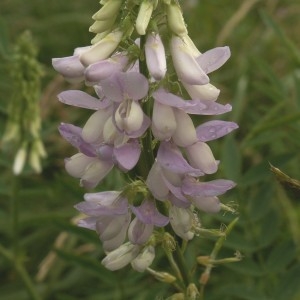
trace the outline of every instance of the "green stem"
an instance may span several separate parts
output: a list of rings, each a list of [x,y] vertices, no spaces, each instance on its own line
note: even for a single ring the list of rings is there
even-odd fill
[[[22,262],[20,254],[19,239],[19,192],[19,186],[18,177],[12,174],[12,178],[11,197],[11,215],[12,245],[13,249],[12,254],[2,246],[0,244],[0,253],[13,264],[15,269],[23,281],[28,293],[31,297],[31,299],[36,300],[41,300],[41,298],[38,294],[30,277]]]
[[[31,299],[36,300],[41,300],[42,298],[38,295],[36,291],[33,283],[27,271],[24,267],[21,261],[18,259],[6,249],[1,245],[0,246],[0,253],[8,260],[13,264],[15,269],[18,273],[22,279],[25,286],[29,295],[31,296]]]
[[[210,260],[215,260],[218,254],[221,249],[226,238],[236,224],[239,218],[237,217],[229,224],[224,233],[225,233],[223,237],[222,235],[217,241],[210,255]],[[201,288],[200,289],[200,300],[204,299],[204,290],[207,283],[210,277],[211,272],[214,265],[212,264],[208,264],[201,276],[200,281]]]
[[[183,280],[186,286],[193,282],[192,281],[191,275],[185,263],[185,260],[182,252],[179,246],[177,245],[176,249],[174,252],[174,256],[176,257],[176,261],[181,272]]]

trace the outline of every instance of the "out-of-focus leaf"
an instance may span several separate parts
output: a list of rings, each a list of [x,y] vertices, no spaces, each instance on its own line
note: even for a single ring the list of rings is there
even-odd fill
[[[268,26],[272,29],[279,38],[283,45],[287,48],[289,52],[291,57],[294,58],[295,62],[299,64],[300,64],[300,52],[298,47],[288,38],[287,34],[285,34],[281,27],[276,24],[266,11],[267,10],[262,9],[259,11],[262,19],[265,23]]]
[[[260,291],[256,285],[235,284],[230,284],[232,285],[227,285],[222,287],[218,289],[218,293],[220,296],[219,300],[220,299],[224,298],[222,297],[230,296],[230,299],[235,300],[271,300],[268,298]]]
[[[299,262],[296,266],[291,269],[286,273],[284,275],[278,284],[276,289],[274,291],[273,298],[271,299],[278,300],[285,300],[289,299],[294,300],[298,300],[299,298],[298,297],[300,293],[300,286],[299,282],[300,274],[300,266]]]
[[[277,272],[284,271],[287,266],[291,261],[295,259],[296,254],[296,250],[295,245],[292,241],[288,240],[283,242],[278,245],[274,246],[267,259],[265,265],[267,272],[273,273]]]
[[[243,275],[246,275],[256,277],[264,276],[265,274],[264,269],[257,263],[249,257],[250,258],[244,257],[240,262],[232,264],[225,264],[226,268],[227,268],[231,271],[233,271]]]
[[[226,176],[227,177],[237,182],[240,177],[241,169],[241,152],[233,136],[228,136],[225,140],[223,144],[222,151],[222,158],[221,158],[223,170]]]
[[[87,257],[82,255],[77,255],[67,252],[61,250],[55,249],[55,251],[58,255],[60,257],[66,261],[81,267],[96,274],[102,281],[109,285],[113,285],[115,279],[113,275],[113,272],[111,272],[105,269],[101,264],[100,260],[91,257]]]

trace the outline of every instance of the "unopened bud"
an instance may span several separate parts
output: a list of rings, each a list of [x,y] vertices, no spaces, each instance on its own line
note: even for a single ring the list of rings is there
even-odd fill
[[[16,154],[13,166],[13,172],[15,175],[19,175],[22,171],[24,167],[26,161],[27,151],[27,145],[25,144],[23,144]]]
[[[152,269],[148,268],[147,267],[147,271],[151,274],[158,280],[162,282],[168,283],[172,283],[176,281],[176,277],[170,274],[171,273],[163,272],[158,272]]]
[[[186,35],[188,33],[187,30],[183,17],[182,12],[178,4],[172,3],[167,6],[167,17],[168,25],[171,31],[177,35],[180,36]]]
[[[108,58],[112,53],[118,46],[123,36],[123,32],[119,30],[115,30],[108,34],[102,39],[86,51],[80,55],[80,60],[83,65],[87,66],[101,60]]]
[[[194,300],[198,299],[199,295],[200,295],[198,290],[195,284],[193,283],[192,283],[188,285],[187,290],[187,299]]]
[[[146,0],[144,0],[140,5],[140,7],[136,21],[136,29],[139,35],[144,35],[146,34],[146,30],[148,26],[153,10],[153,5],[152,1]]]
[[[101,21],[99,20],[106,20],[112,18],[116,16],[119,10],[122,3],[122,0],[109,0],[111,1],[106,1],[102,8],[96,13],[91,17],[95,20]]]

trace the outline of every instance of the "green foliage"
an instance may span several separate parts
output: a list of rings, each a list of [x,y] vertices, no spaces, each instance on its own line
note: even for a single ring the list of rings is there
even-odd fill
[[[217,176],[231,179],[237,182],[237,187],[220,200],[226,204],[238,204],[239,221],[225,242],[217,258],[232,257],[235,251],[240,251],[243,257],[241,262],[216,266],[213,270],[205,292],[205,300],[300,300],[300,207],[299,196],[284,189],[270,170],[270,163],[296,179],[300,180],[300,83],[299,18],[300,6],[297,0],[267,1],[213,1],[198,1],[196,7],[192,9],[184,1],[184,10],[190,35],[202,52],[217,45],[229,45],[233,55],[222,71],[211,75],[211,82],[221,89],[220,102],[233,104],[233,111],[223,117],[238,122],[240,128],[229,136],[210,144],[221,162]],[[63,158],[72,154],[72,150],[59,136],[56,129],[60,121],[82,124],[87,120],[85,113],[75,108],[66,108],[57,102],[56,95],[68,86],[51,68],[51,58],[71,55],[74,47],[87,45],[92,37],[88,32],[88,27],[92,24],[91,15],[98,9],[98,1],[48,1],[32,0],[28,1],[2,0],[0,6],[1,15],[0,22],[0,135],[4,133],[7,105],[14,92],[14,84],[6,77],[10,52],[18,36],[26,29],[30,30],[40,49],[39,59],[44,65],[45,74],[43,81],[41,104],[43,120],[42,138],[49,156],[43,163],[43,174],[35,175],[28,169],[19,177],[12,176],[13,154],[1,152],[0,163],[1,174],[0,183],[0,279],[0,298],[8,300],[29,299],[20,271],[16,266],[22,265],[27,271],[41,300],[102,299],[163,299],[174,292],[165,285],[146,275],[133,272],[129,267],[117,272],[109,272],[99,263],[104,256],[96,233],[76,227],[71,221],[76,215],[73,205],[81,201],[84,192],[78,185],[76,180],[68,177],[63,169]],[[216,239],[206,239],[199,236],[187,252],[186,260],[192,266],[196,263],[188,260],[195,255],[210,255]],[[235,216],[228,213],[214,216],[200,215],[203,226],[207,228],[219,228],[221,223],[228,224]],[[111,189],[122,184],[121,175],[115,172],[100,186],[101,190]],[[164,270],[166,266],[159,253],[153,267],[158,270]],[[18,199],[18,223],[14,221],[14,199]],[[21,260],[17,264],[10,258],[14,254]],[[203,269],[199,266],[195,274],[198,279]],[[50,255],[52,259],[48,265],[43,260]],[[45,269],[45,275],[40,274],[40,263]],[[244,2],[249,4],[248,9],[242,8]]]

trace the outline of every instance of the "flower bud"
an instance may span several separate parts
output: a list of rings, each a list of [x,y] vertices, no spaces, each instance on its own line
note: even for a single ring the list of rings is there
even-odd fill
[[[151,33],[147,35],[147,39],[145,45],[145,53],[147,66],[150,74],[154,79],[158,81],[164,78],[167,69],[166,64],[166,58],[165,53],[164,46],[158,33]]]
[[[26,161],[27,153],[27,147],[25,143],[18,151],[15,157],[13,167],[13,172],[15,175],[19,175],[22,171],[24,167]]]
[[[177,35],[180,36],[187,34],[187,30],[183,17],[182,12],[178,4],[174,3],[167,5],[167,17],[168,25],[171,31]]]
[[[144,272],[152,263],[155,257],[155,248],[152,246],[146,246],[142,251],[131,263],[133,269],[139,272]]]
[[[170,274],[171,273],[164,272],[160,272],[153,270],[150,268],[149,268],[146,270],[158,280],[162,282],[168,283],[172,283],[176,281],[176,277]]]
[[[107,20],[99,21],[98,20],[93,23],[89,28],[89,31],[94,33],[96,34],[104,32],[112,28],[115,22],[116,17]]]
[[[122,31],[118,30],[115,30],[108,34],[102,39],[91,47],[86,51],[80,55],[80,60],[83,65],[87,66],[101,60],[108,58],[117,47],[122,39],[123,35]]]
[[[122,0],[109,0],[111,1],[107,1],[99,11],[95,13],[92,17],[95,20],[105,20],[110,19],[116,16],[118,13],[122,3]]]
[[[153,10],[153,1],[149,0],[143,0],[140,6],[138,14],[136,21],[136,29],[139,35],[144,35],[146,34],[146,30],[148,26]]]

